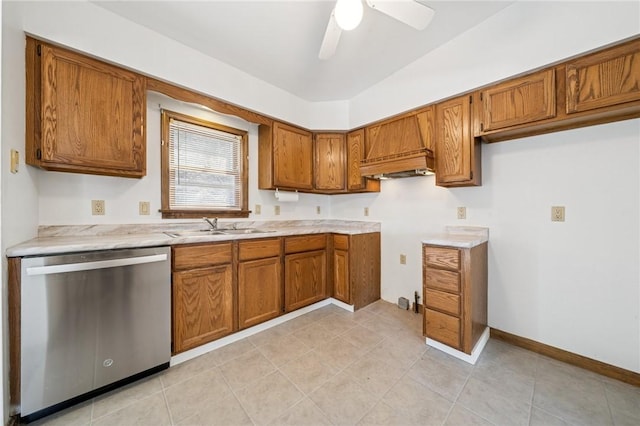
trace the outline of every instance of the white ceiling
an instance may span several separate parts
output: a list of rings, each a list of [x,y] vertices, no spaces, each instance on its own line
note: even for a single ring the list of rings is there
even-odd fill
[[[139,1],[123,0],[111,1],[93,0],[95,4],[241,70],[308,101],[328,101],[349,99],[506,7],[514,1],[441,1],[419,0],[437,12],[426,30],[418,31],[366,6],[361,24],[352,31],[343,31],[335,56],[327,60],[318,60],[318,53],[329,17],[335,2],[331,0],[247,1],[243,0],[227,1],[220,0],[208,1]]]

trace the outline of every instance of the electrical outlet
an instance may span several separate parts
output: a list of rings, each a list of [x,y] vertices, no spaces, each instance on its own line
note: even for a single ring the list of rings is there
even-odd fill
[[[316,206],[316,212],[317,214],[321,214],[321,206]]]
[[[258,215],[262,214],[261,213],[261,206],[260,204],[256,204],[255,206],[254,213]]]
[[[103,200],[93,200],[91,201],[92,211],[92,215],[105,215],[105,201]]]
[[[558,222],[564,222],[565,220],[565,207],[563,206],[552,206],[551,209],[551,221]]]
[[[364,207],[364,216],[369,216],[369,209],[368,207]]]
[[[274,208],[274,214],[276,215],[280,215],[280,207],[279,205],[275,205]]]
[[[139,215],[149,215],[150,213],[150,202],[146,201],[140,201],[139,204]]]
[[[457,218],[460,219],[466,219],[466,207],[458,207],[457,210]]]
[[[406,255],[404,254],[400,254],[400,264],[401,264],[405,265],[406,263]]]

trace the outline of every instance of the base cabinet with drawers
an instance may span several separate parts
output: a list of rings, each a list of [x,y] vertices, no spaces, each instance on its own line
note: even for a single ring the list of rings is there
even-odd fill
[[[172,248],[172,331],[173,353],[178,353],[201,345],[222,337],[235,331],[234,322],[234,298],[232,242],[176,246]]]
[[[424,312],[423,332],[425,336],[469,355],[487,326],[487,243],[485,242],[471,248],[461,248],[423,244],[423,290]]]
[[[318,234],[290,237],[285,238],[285,255],[284,259],[285,279],[284,287],[285,311],[290,312],[327,298],[327,264],[326,257],[327,238],[326,234]]]
[[[271,319],[281,315],[282,310],[281,241],[278,237],[268,239],[247,240],[238,242],[238,319],[239,329],[243,329]]]

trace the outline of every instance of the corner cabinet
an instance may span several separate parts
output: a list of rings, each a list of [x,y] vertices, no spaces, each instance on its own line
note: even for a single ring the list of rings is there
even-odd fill
[[[480,140],[473,137],[471,126],[471,114],[472,96],[466,95],[440,103],[436,105],[435,165],[436,173],[436,185],[445,187],[476,186],[481,185],[481,157]]]
[[[314,188],[319,191],[344,192],[346,187],[345,180],[346,180],[345,171],[346,158],[345,147],[345,136],[341,133],[314,133],[315,157],[315,165],[314,169],[315,183]]]
[[[140,178],[146,174],[146,145],[144,133],[146,109],[145,78],[137,74],[91,58],[27,37],[26,50],[26,163],[46,170]]]
[[[305,130],[274,121],[272,126],[260,125],[259,130],[259,174],[258,179],[259,189],[273,189],[280,188],[285,189],[314,190],[314,173],[313,142],[312,133]]]
[[[425,336],[469,355],[487,327],[487,242],[471,248],[458,248],[423,244],[423,296],[424,306],[423,331]]]
[[[243,329],[260,323],[276,317],[282,314],[281,240],[276,238],[241,241],[238,244],[238,319],[239,329]]]
[[[222,337],[235,331],[234,322],[235,303],[234,292],[232,243],[213,243],[178,246],[172,248],[172,337],[174,354],[193,348]]]
[[[326,256],[327,234],[298,236],[285,238],[285,255],[284,260],[285,278],[284,289],[285,311],[289,312],[322,300],[328,297],[327,290],[327,280],[326,276],[327,266]]]
[[[356,310],[380,299],[380,232],[352,235],[334,234],[332,242],[333,247],[332,254],[332,268],[333,298],[353,306]]]

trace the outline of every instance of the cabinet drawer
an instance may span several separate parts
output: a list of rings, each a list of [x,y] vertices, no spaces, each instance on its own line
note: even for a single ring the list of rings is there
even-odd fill
[[[424,272],[424,283],[426,287],[433,289],[442,290],[455,293],[459,293],[460,289],[460,276],[458,272],[449,271],[430,268],[426,268]]]
[[[292,237],[287,237],[285,240],[285,253],[292,253],[316,250],[321,250],[326,248],[326,234],[317,234],[315,235],[308,235]]]
[[[232,243],[211,244],[205,244],[178,246],[173,246],[172,256],[173,270],[178,270],[198,268],[228,263],[232,263]]]
[[[454,348],[460,348],[460,322],[459,318],[428,309],[425,309],[425,328],[427,337],[438,341]]]
[[[444,248],[438,247],[424,246],[423,257],[425,265],[457,270],[459,269],[460,261],[460,253],[458,249]]]
[[[333,237],[334,245],[334,249],[344,250],[348,250],[349,248],[349,237],[346,235],[339,235],[335,234]]]
[[[239,242],[238,251],[238,257],[239,261],[265,258],[279,256],[280,254],[280,239],[274,238],[276,239],[268,239],[248,240]]]
[[[424,290],[424,299],[427,308],[430,308],[458,316],[460,315],[460,295],[449,293],[426,288]]]

